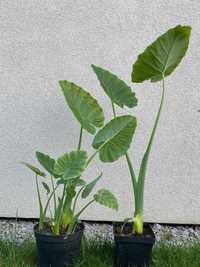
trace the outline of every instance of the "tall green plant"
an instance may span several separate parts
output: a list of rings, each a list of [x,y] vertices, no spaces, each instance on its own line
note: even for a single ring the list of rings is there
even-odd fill
[[[158,39],[145,49],[143,53],[138,56],[137,61],[133,64],[132,77],[132,82],[137,83],[141,83],[147,80],[154,82],[162,81],[162,92],[161,101],[155,121],[146,150],[142,159],[138,175],[135,174],[132,162],[127,152],[125,155],[132,180],[135,204],[134,223],[133,229],[136,234],[143,234],[144,192],[144,187],[147,168],[150,153],[163,106],[165,94],[165,78],[171,74],[179,64],[187,51],[191,31],[191,27],[187,26],[181,26],[179,25],[169,30],[158,38]],[[134,92],[132,92],[131,88],[115,75],[109,71],[94,65],[91,66],[96,74],[99,81],[105,92],[110,98],[114,117],[116,117],[115,105],[121,107],[126,106],[130,108],[136,106],[137,102]]]
[[[50,181],[46,180],[47,174],[35,167],[27,163],[23,164],[36,174],[36,186],[38,197],[40,214],[39,225],[39,231],[42,231],[48,222],[53,234],[57,235],[63,232],[72,233],[75,229],[80,216],[92,203],[96,202],[109,208],[116,210],[118,209],[118,202],[114,195],[108,190],[103,188],[99,190],[91,196],[91,193],[102,176],[102,173],[90,183],[86,183],[82,178],[85,171],[92,162],[96,155],[99,154],[102,161],[109,162],[115,161],[126,153],[130,145],[136,126],[136,119],[132,116],[119,116],[104,125],[104,116],[103,111],[96,99],[85,90],[79,86],[71,82],[65,80],[59,82],[64,96],[67,103],[72,112],[80,124],[80,133],[77,142],[77,148],[70,152],[63,154],[56,160],[41,152],[36,152],[36,157],[38,161],[43,168],[50,175]],[[82,147],[84,130],[93,135],[94,135],[97,128],[101,128],[94,137],[93,144],[95,151],[92,155],[88,156],[88,154]],[[45,205],[42,201],[38,177],[42,179],[41,184],[46,192],[47,198]],[[77,210],[77,204],[80,198],[85,199],[89,199],[84,206]],[[62,188],[62,193],[58,194],[58,188]],[[47,210],[50,214],[50,218],[47,219]]]

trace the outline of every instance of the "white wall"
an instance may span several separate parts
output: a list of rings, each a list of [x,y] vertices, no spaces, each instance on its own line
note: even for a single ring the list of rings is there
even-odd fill
[[[200,223],[200,112],[199,90],[200,78],[200,0],[190,0],[92,0],[1,0],[0,5],[0,148],[0,216],[15,216],[17,208],[19,217],[38,217],[34,178],[30,172],[17,163],[22,160],[35,163],[34,153],[37,149],[56,157],[72,148],[76,145],[79,126],[66,106],[56,81],[63,79],[72,80],[86,88],[98,98],[105,111],[108,120],[111,115],[110,104],[100,87],[90,67],[91,62],[110,69],[131,84],[130,79],[131,67],[137,56],[154,39],[169,28],[179,24],[189,24],[194,28],[188,53],[181,65],[167,80],[167,88],[166,101],[153,149],[146,182],[145,197],[145,217],[147,221],[182,223]],[[133,209],[130,178],[128,174],[125,160],[122,159],[112,165],[96,162],[90,170],[86,179],[92,179],[103,169],[104,177],[98,185],[108,187],[119,196],[120,210],[116,213],[96,205],[83,215],[85,219],[100,220],[115,220],[130,216]],[[131,154],[137,169],[146,145],[154,121],[160,98],[161,89],[159,84],[146,83],[134,86],[139,100],[138,108],[130,111],[138,117],[139,124]],[[91,142],[91,136],[86,135],[85,142],[87,148]]]

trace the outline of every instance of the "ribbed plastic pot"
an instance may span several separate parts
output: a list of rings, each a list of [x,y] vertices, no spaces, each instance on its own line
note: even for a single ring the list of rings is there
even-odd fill
[[[38,253],[38,261],[39,267],[64,267],[73,266],[74,261],[80,256],[81,241],[82,239],[84,228],[84,226],[81,222],[77,227],[77,231],[73,233],[68,235],[64,234],[57,236],[53,235],[50,233],[42,233],[38,232],[38,224],[34,228],[34,232],[36,240],[37,247]]]
[[[152,249],[155,242],[155,236],[150,225],[145,224],[144,229],[144,235],[136,235],[132,234],[128,235],[124,235],[116,234],[116,230],[119,225],[120,224],[115,224],[113,228],[114,232],[115,247],[114,264],[115,267],[140,267],[147,266],[151,263],[152,253]],[[132,224],[128,224],[129,227],[132,227]]]

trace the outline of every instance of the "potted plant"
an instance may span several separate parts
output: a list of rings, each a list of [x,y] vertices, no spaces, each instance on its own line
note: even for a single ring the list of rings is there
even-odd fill
[[[91,196],[91,194],[96,184],[102,176],[102,173],[89,184],[82,177],[84,172],[98,153],[101,160],[107,162],[111,162],[116,160],[125,154],[129,147],[133,136],[136,124],[136,119],[132,116],[120,116],[116,118],[104,125],[104,116],[103,111],[95,98],[90,95],[87,91],[71,82],[67,81],[59,81],[60,85],[66,101],[74,115],[80,124],[80,131],[78,144],[76,149],[61,156],[56,160],[41,152],[36,152],[36,157],[41,166],[43,167],[44,171],[28,163],[22,162],[27,167],[35,173],[36,186],[39,204],[39,222],[34,229],[38,251],[39,259],[39,266],[43,267],[50,266],[58,267],[71,266],[76,258],[79,256],[81,239],[83,234],[84,226],[79,220],[80,215],[84,212],[86,208],[95,202],[110,208],[117,210],[118,206],[117,200],[111,192],[103,188],[99,190]],[[93,144],[95,150],[93,154],[89,156],[86,151],[82,149],[82,144],[84,131],[94,135],[97,128],[101,128],[94,137]],[[77,203],[80,198],[85,199],[90,198],[83,207],[77,210]],[[42,200],[40,184],[45,191],[47,198],[45,204]],[[46,171],[51,179],[46,180]],[[122,142],[120,147],[116,146]]]
[[[127,223],[130,219],[125,220],[124,223],[114,225],[114,233],[116,246],[115,261],[115,266],[146,266],[150,263],[152,248],[155,241],[155,237],[150,225],[144,224],[144,220],[143,216],[144,212],[144,188],[147,169],[148,161],[152,146],[164,102],[165,90],[165,78],[172,73],[179,64],[187,51],[191,31],[191,27],[178,25],[174,28],[170,29],[145,49],[143,53],[138,56],[137,61],[133,64],[132,77],[132,83],[141,83],[147,80],[153,82],[157,82],[161,81],[162,85],[162,94],[159,108],[146,150],[142,159],[138,175],[135,173],[131,159],[127,151],[125,155],[132,182],[135,208],[134,216],[131,223]],[[135,95],[127,84],[109,71],[94,65],[91,65],[103,89],[110,99],[113,111],[113,116],[116,117],[116,105],[122,108],[126,106],[129,108],[135,107],[137,103]]]

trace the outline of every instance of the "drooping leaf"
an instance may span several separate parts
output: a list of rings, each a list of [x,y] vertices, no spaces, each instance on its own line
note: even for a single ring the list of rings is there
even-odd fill
[[[42,184],[44,188],[46,190],[47,196],[50,192],[50,189],[47,183],[43,182],[42,183]]]
[[[131,108],[137,105],[137,98],[135,97],[135,93],[132,90],[125,82],[109,71],[94,65],[91,66],[96,74],[99,81],[106,94],[110,97],[111,101],[121,107],[127,106],[127,107]]]
[[[51,158],[47,155],[41,152],[37,151],[36,154],[36,156],[39,162],[44,168],[47,171],[51,174],[53,175],[55,160]]]
[[[58,159],[55,164],[54,169],[54,173],[58,175],[62,176],[63,179],[70,179],[74,178],[79,177],[84,170],[86,165],[87,155],[85,151],[74,151],[65,154],[59,158]]]
[[[46,175],[45,173],[41,171],[36,167],[30,164],[25,162],[22,162],[20,163],[24,165],[31,170],[37,175],[43,177],[47,176]]]
[[[92,191],[96,184],[102,176],[102,172],[98,177],[88,184],[86,186],[82,192],[82,198],[87,198]]]
[[[149,46],[145,50],[142,54],[139,55],[137,60],[133,66],[132,77],[132,81],[138,83],[142,82],[149,79],[153,82],[159,81],[164,77],[170,75],[173,71],[179,64],[186,52],[188,47],[191,30],[191,26],[183,26],[179,25],[174,28],[170,29]]]
[[[107,207],[111,208],[115,210],[118,210],[118,202],[115,196],[109,191],[105,189],[102,189],[98,191],[97,194],[94,195],[94,198],[96,202]]]
[[[136,128],[137,122],[135,117],[129,115],[125,115],[123,116],[119,116],[115,118],[105,125],[96,135],[94,139],[92,144],[94,148],[99,150],[99,154],[100,158],[103,162],[112,162],[116,160],[123,155],[125,155],[130,145]]]
[[[96,128],[101,127],[103,126],[104,122],[104,116],[102,108],[101,108],[96,99],[92,97],[89,93],[77,85],[71,82],[64,80],[59,82],[59,83],[61,87],[66,101],[67,101],[68,105],[77,119],[80,123],[82,127],[90,133],[93,134],[96,132]]]

